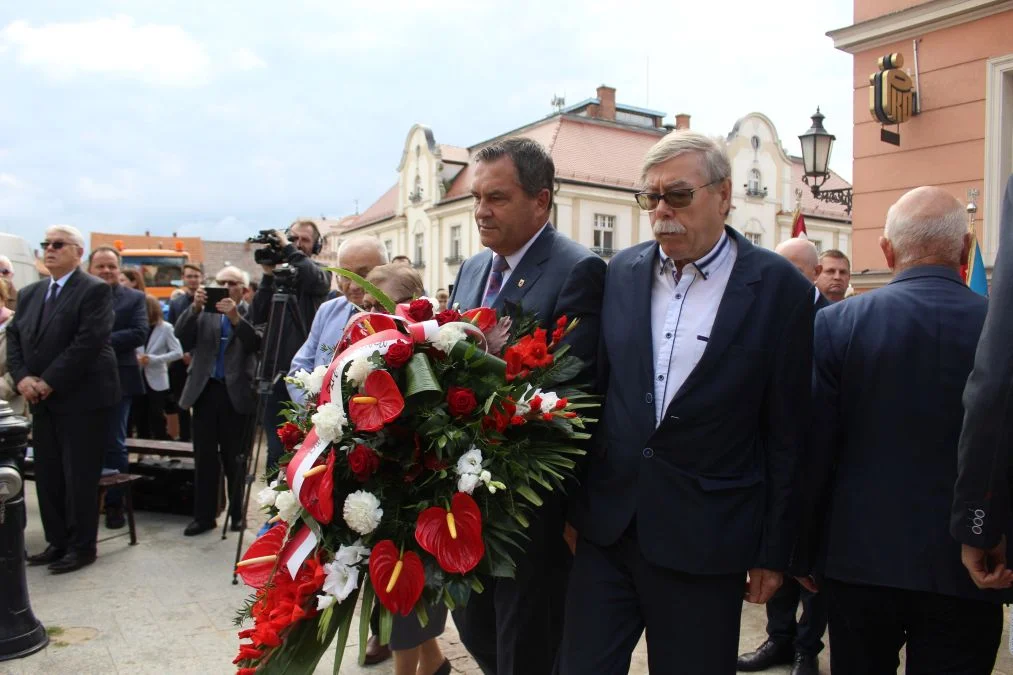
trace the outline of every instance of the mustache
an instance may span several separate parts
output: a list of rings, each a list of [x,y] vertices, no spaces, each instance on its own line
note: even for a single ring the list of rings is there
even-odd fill
[[[666,219],[664,220],[657,220],[653,225],[653,232],[656,234],[685,234],[687,231],[684,225],[673,219]]]

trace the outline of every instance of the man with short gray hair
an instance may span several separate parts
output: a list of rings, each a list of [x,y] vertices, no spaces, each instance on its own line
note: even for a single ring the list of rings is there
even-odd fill
[[[836,673],[895,673],[900,648],[906,645],[907,672],[991,673],[1003,627],[1001,596],[975,587],[961,565],[960,545],[947,534],[953,489],[957,473],[957,448],[964,413],[961,399],[985,317],[987,301],[966,287],[959,272],[971,244],[963,204],[939,187],[921,187],[904,194],[889,210],[880,246],[895,278],[886,286],[820,310],[815,321],[814,422],[825,440],[807,453],[804,538],[797,549],[809,573],[828,597],[832,671]]]
[[[646,628],[650,671],[662,673],[731,673],[735,672],[742,601],[765,603],[781,584],[795,538],[793,500],[796,462],[805,442],[811,374],[813,288],[786,259],[752,244],[724,222],[732,200],[730,163],[721,143],[693,131],[676,130],[659,141],[646,155],[638,203],[649,215],[656,240],[631,247],[616,255],[608,267],[601,318],[598,385],[605,401],[591,446],[574,525],[580,533],[566,603],[566,619],[560,662],[562,675],[627,673],[635,646]]]

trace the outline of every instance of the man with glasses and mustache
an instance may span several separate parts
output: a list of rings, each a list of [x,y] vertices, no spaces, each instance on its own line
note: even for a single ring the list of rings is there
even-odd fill
[[[61,225],[48,228],[42,247],[50,278],[27,286],[20,292],[19,309],[8,327],[8,365],[19,391],[32,406],[36,485],[47,547],[43,552],[28,557],[29,565],[47,565],[54,574],[72,572],[95,561],[98,520],[98,486],[112,413],[121,396],[115,355],[110,340],[114,318],[111,286],[79,270],[84,250],[83,236],[76,228]]]
[[[627,673],[635,645],[646,628],[651,672],[724,674],[735,672],[742,600],[764,604],[780,586],[794,540],[792,501],[797,458],[804,445],[811,386],[813,287],[788,260],[752,244],[724,222],[731,205],[731,169],[726,152],[715,140],[688,129],[664,136],[645,156],[638,204],[649,213],[656,239],[619,252],[608,267],[602,311],[598,385],[605,398],[574,514],[579,537],[568,590],[560,667],[561,675]]]
[[[179,406],[193,409],[193,439],[195,463],[194,500],[194,519],[184,530],[184,536],[195,536],[215,528],[220,471],[224,468],[229,497],[228,504],[232,531],[244,530],[242,502],[246,446],[257,399],[254,387],[256,356],[261,340],[248,318],[248,306],[242,298],[247,281],[246,273],[233,266],[226,266],[216,276],[217,285],[228,288],[228,295],[207,311],[208,295],[203,287],[197,288],[191,306],[181,314],[175,326],[175,333],[183,349],[193,354],[190,368]]]

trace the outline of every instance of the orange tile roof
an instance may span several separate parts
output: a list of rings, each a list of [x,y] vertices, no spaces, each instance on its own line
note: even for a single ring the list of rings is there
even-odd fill
[[[470,154],[467,148],[442,144],[438,146],[441,155],[444,161],[448,162],[465,164],[469,162],[470,158]]]
[[[342,229],[346,231],[360,227],[386,219],[394,216],[397,203],[397,194],[398,186],[396,183],[384,193],[379,199],[366,209],[363,213],[348,220],[342,222]]]
[[[792,189],[802,189],[801,208],[803,215],[851,222],[851,217],[847,212],[844,205],[822,201],[815,198],[810,187],[803,182],[804,166],[801,158],[791,155],[792,167]],[[829,178],[820,188],[829,190],[848,188],[853,186],[837,174],[831,170]],[[792,201],[794,205],[794,196]]]

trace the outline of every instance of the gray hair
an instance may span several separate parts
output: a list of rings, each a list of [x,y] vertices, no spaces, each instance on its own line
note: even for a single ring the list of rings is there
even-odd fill
[[[6,264],[9,268],[13,269],[13,263],[9,257],[5,255],[0,255],[0,264]]]
[[[968,231],[967,216],[961,203],[942,189],[933,187],[920,187],[908,192],[891,206],[887,214],[884,235],[893,246],[898,263],[902,264],[926,258],[938,257],[959,266],[965,235]]]
[[[544,189],[549,191],[548,209],[552,207],[553,201],[554,177],[555,172],[553,159],[545,147],[532,139],[521,137],[510,137],[484,147],[475,154],[475,162],[492,162],[504,157],[509,157],[515,166],[518,181],[523,192],[529,197],[534,198]]]
[[[245,287],[249,285],[249,274],[237,267],[232,265],[225,265],[215,276],[216,282],[219,275],[220,275],[224,272],[228,272],[237,275]]]
[[[45,234],[47,238],[52,233],[57,233],[62,234],[71,240],[72,243],[83,249],[85,248],[85,243],[83,235],[80,230],[72,226],[58,224],[50,226],[46,229]]]
[[[349,249],[354,248],[371,246],[375,248],[376,252],[379,256],[382,264],[387,264],[389,261],[387,250],[379,238],[371,235],[357,235],[344,240],[340,245],[338,249],[337,260],[339,267],[342,265],[341,261],[343,256]]]
[[[707,182],[711,183],[730,178],[731,174],[730,162],[723,142],[696,131],[685,129],[672,131],[656,143],[647,153],[643,161],[641,181],[646,182],[647,173],[653,168],[686,152],[701,152],[707,176]]]

